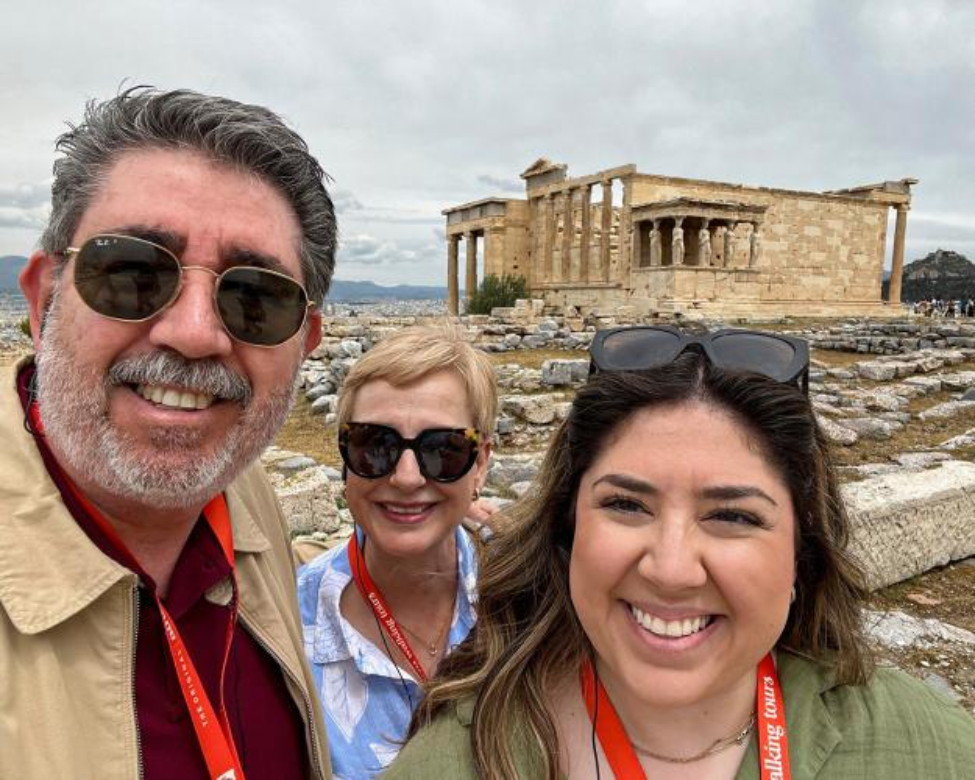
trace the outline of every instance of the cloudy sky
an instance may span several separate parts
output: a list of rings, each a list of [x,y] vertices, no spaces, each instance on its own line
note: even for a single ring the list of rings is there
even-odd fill
[[[975,256],[975,4],[965,0],[681,1],[428,0],[278,0],[50,1],[30,3],[0,0],[0,255],[32,252],[46,217],[54,139],[91,98],[111,97],[122,83],[191,88],[270,106],[302,133],[333,179],[342,239],[337,277],[386,283],[444,284],[446,267],[442,208],[482,197],[524,192],[517,174],[541,155],[568,164],[572,176],[633,162],[643,172],[820,191],[913,176],[919,179],[908,224],[907,261],[942,246]]]

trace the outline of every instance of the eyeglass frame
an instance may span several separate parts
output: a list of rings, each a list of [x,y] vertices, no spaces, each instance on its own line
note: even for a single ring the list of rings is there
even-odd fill
[[[673,325],[639,325],[635,326],[621,326],[598,331],[593,338],[589,349],[590,357],[589,376],[601,372],[653,370],[669,365],[691,347],[701,352],[711,365],[724,370],[740,371],[759,375],[783,384],[795,384],[800,391],[808,396],[810,359],[809,344],[806,340],[773,332],[746,329],[726,328],[695,335]],[[599,366],[596,352],[602,350],[603,343],[611,336],[621,331],[655,330],[670,333],[680,337],[679,349],[670,360],[641,368],[625,369],[603,368]],[[716,360],[710,343],[717,337],[727,337],[735,334],[746,334],[752,336],[759,336],[784,342],[794,349],[794,354],[789,366],[796,369],[784,373],[791,374],[791,379],[780,379],[763,372],[748,368],[731,366]]]
[[[407,450],[413,452],[419,470],[424,478],[442,484],[450,484],[458,481],[467,475],[476,464],[482,442],[482,435],[480,431],[470,426],[463,428],[435,427],[422,430],[413,438],[406,438],[394,427],[377,423],[351,421],[342,424],[338,433],[338,448],[345,467],[356,476],[369,481],[388,477],[395,473],[401,458]],[[347,454],[348,443],[344,440],[348,434],[352,425],[367,426],[392,431],[399,439],[399,452],[387,473],[370,476],[363,475],[356,471],[349,462],[350,458]],[[472,442],[473,448],[469,461],[462,473],[450,479],[442,479],[429,475],[424,467],[417,445],[418,440],[426,434],[439,432],[463,434],[465,439]]]
[[[211,298],[214,312],[224,331],[235,342],[262,349],[274,349],[287,343],[299,335],[307,322],[308,312],[318,304],[311,299],[305,286],[288,274],[271,269],[254,266],[238,265],[229,267],[218,273],[212,269],[197,265],[184,265],[178,256],[166,247],[150,240],[125,234],[107,233],[97,233],[85,239],[80,246],[70,246],[59,253],[68,262],[82,251],[87,243],[99,238],[124,239],[147,244],[171,257],[176,263],[178,271],[177,284],[171,297],[164,305],[148,316],[136,319],[116,317],[106,314],[95,309],[82,299],[86,306],[98,315],[112,321],[137,324],[146,322],[161,314],[178,300],[183,288],[183,272],[188,271],[202,271],[211,275],[216,279],[212,289]],[[243,340],[230,332],[220,312],[217,296],[221,279],[228,273],[241,268],[255,270],[286,279],[300,288],[306,301],[300,325],[292,335],[277,344],[261,344]]]

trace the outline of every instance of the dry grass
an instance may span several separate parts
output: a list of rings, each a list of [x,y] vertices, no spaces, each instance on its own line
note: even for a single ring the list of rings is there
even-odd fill
[[[588,360],[588,352],[583,350],[534,349],[532,350],[515,350],[499,353],[488,353],[494,365],[516,364],[523,368],[539,370],[545,361],[555,359],[583,359]]]
[[[312,414],[310,403],[300,394],[295,405],[285,423],[275,439],[274,444],[278,447],[307,455],[325,465],[341,468],[341,458],[337,447],[335,425],[325,425],[324,415]]]

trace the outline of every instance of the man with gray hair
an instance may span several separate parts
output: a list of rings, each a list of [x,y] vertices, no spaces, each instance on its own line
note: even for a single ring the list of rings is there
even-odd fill
[[[304,658],[285,523],[257,459],[289,412],[299,365],[322,338],[317,303],[328,293],[337,233],[323,171],[301,138],[268,109],[186,91],[163,92],[140,86],[88,107],[83,122],[59,138],[49,227],[20,277],[37,355],[4,372],[0,397],[0,703],[0,778],[326,778],[330,773],[323,727]]]

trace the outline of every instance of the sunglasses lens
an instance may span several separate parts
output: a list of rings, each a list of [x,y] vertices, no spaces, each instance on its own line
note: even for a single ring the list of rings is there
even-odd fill
[[[238,267],[227,270],[222,276],[217,294],[217,305],[222,319],[228,331],[240,341],[263,346],[274,346],[288,340],[299,331],[304,321],[307,308],[307,297],[302,287],[289,277],[262,269],[249,267]]]
[[[432,430],[423,432],[417,440],[417,452],[422,473],[429,478],[441,482],[450,482],[458,480],[468,472],[476,459],[477,449],[477,441],[469,437],[463,431],[447,430]]]
[[[655,328],[629,328],[609,334],[602,342],[597,362],[598,368],[605,371],[633,371],[665,365],[674,359],[680,351],[682,342],[680,334]]]
[[[797,371],[793,368],[796,362],[796,348],[787,341],[766,334],[737,332],[726,334],[716,334],[710,344],[712,353],[717,364],[722,367],[737,370],[758,373],[781,382],[787,382],[795,379]]]
[[[339,446],[344,462],[353,473],[364,478],[378,478],[392,473],[402,451],[402,438],[392,429],[382,426],[357,423],[350,423],[340,436]]]
[[[137,321],[151,317],[168,304],[178,288],[180,272],[178,261],[162,249],[150,243],[124,236],[96,236],[85,243],[75,257],[74,283],[79,295],[88,306],[100,314],[116,319]]]

